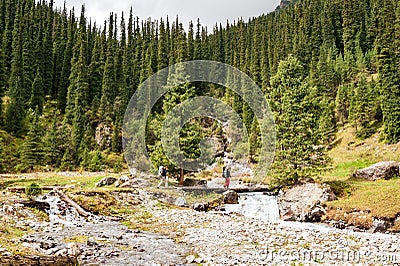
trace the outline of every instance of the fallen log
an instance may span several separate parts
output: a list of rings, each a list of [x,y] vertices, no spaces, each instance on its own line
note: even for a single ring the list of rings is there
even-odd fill
[[[57,193],[61,200],[65,201],[68,204],[76,209],[79,214],[85,217],[91,216],[92,214],[86,211],[79,205],[71,199],[64,193],[58,188],[56,188],[53,190]]]

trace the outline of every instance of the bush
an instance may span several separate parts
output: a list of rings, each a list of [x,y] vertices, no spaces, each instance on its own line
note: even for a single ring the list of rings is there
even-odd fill
[[[37,183],[31,183],[30,185],[26,187],[25,192],[28,197],[31,197],[36,196],[42,193],[42,189],[40,187]]]
[[[100,151],[89,152],[91,159],[91,160],[87,168],[87,170],[91,171],[92,172],[103,171],[104,169],[104,159]]]

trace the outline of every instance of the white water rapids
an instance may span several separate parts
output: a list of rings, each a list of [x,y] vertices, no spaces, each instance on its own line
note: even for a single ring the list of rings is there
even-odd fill
[[[251,192],[247,193],[239,193],[239,204],[226,204],[225,206],[226,212],[231,213],[237,213],[249,218],[254,218],[269,223],[278,223],[285,226],[292,228],[305,229],[323,231],[329,231],[333,229],[333,228],[325,224],[315,223],[296,222],[292,222],[284,221],[280,220],[278,201],[277,196],[266,195],[261,192]]]
[[[241,193],[239,199],[239,204],[226,204],[225,208],[227,212],[233,212],[241,214],[246,217],[252,218],[256,218],[266,222],[271,222],[271,223],[279,221],[279,210],[276,196],[265,195],[261,192],[254,192],[250,193]]]

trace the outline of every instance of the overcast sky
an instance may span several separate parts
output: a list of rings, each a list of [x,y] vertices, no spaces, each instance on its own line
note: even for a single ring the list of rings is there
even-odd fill
[[[119,18],[122,11],[127,15],[132,5],[134,13],[142,19],[150,18],[155,19],[164,18],[168,15],[171,21],[178,15],[186,29],[190,20],[196,21],[200,17],[201,24],[206,26],[211,30],[216,22],[222,22],[224,26],[228,18],[231,23],[241,17],[246,20],[250,17],[256,16],[273,11],[279,4],[280,0],[183,0],[90,0],[66,0],[67,8],[70,9],[75,5],[75,13],[79,15],[82,3],[85,4],[87,17],[95,20],[98,24],[102,25],[104,21],[108,19],[110,12],[116,12]],[[55,0],[55,5],[59,7],[63,6],[64,0]]]

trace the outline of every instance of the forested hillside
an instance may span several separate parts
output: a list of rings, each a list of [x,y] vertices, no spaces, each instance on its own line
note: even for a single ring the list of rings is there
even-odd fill
[[[55,10],[52,2],[27,0],[0,0],[0,92],[1,98],[0,171],[6,172],[60,169],[100,170],[105,167],[120,169],[123,163],[121,137],[123,117],[128,102],[140,83],[160,69],[179,62],[197,59],[213,60],[229,64],[248,74],[262,89],[271,106],[277,125],[277,150],[273,173],[295,179],[328,162],[325,152],[339,127],[349,124],[355,127],[358,138],[366,138],[382,127],[384,143],[397,143],[400,139],[400,4],[393,0],[302,0],[279,11],[246,21],[228,22],[208,30],[194,20],[185,31],[178,18],[165,18],[154,21],[139,21],[131,9],[129,13],[111,14],[109,20],[102,25],[93,24],[85,15],[85,7],[76,16],[74,10]],[[171,107],[190,97],[197,96],[190,85],[170,91],[155,108],[149,122],[148,147],[152,158],[159,163],[168,164],[160,149],[159,128]],[[224,99],[241,115],[250,135],[252,161],[257,161],[259,131],[257,122],[247,104],[228,88],[223,88],[210,84],[195,84],[203,88],[202,94]],[[213,133],[219,130],[209,121],[200,119],[185,127],[182,138],[186,144],[186,155],[192,156],[198,152],[192,147],[209,128]]]

